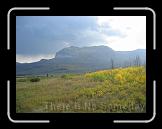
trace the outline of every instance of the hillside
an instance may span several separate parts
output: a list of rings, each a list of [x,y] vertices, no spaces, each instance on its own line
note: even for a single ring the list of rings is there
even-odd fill
[[[72,47],[65,48],[57,52],[55,58],[48,60],[43,59],[37,62],[31,63],[16,63],[16,75],[33,75],[50,74],[54,74],[75,73],[79,73],[90,72],[98,70],[107,69],[111,69],[112,67],[112,61],[113,63],[113,67],[122,67],[133,66],[137,65],[136,58],[138,57],[139,61],[137,61],[141,64],[144,64],[146,60],[146,50],[142,49],[140,49],[132,51],[115,51],[109,47],[105,46],[104,46],[82,47],[82,48],[71,46]]]
[[[91,112],[112,113],[140,113],[146,112],[146,72],[144,67],[130,67],[126,68],[121,68],[110,70],[100,70],[95,72],[91,72],[83,74],[65,74],[60,76],[44,77],[40,77],[40,82],[30,82],[31,77],[21,78],[16,78],[16,111],[21,113],[28,112],[88,112],[93,113]]]

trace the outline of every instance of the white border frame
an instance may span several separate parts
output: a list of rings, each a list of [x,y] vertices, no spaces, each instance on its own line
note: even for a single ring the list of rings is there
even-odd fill
[[[147,7],[115,7],[112,9],[117,10],[142,10],[146,11],[146,10],[150,11],[153,15],[153,50],[156,50],[156,15],[155,11],[151,8]],[[153,113],[152,117],[148,120],[115,120],[112,122],[117,123],[149,123],[153,121],[155,119],[156,115],[156,80],[153,80]]]
[[[115,120],[112,122],[117,123],[149,123],[153,121],[155,119],[156,115],[156,80],[154,80],[153,83],[153,116],[148,120]],[[147,7],[115,7],[112,9],[117,10],[146,10],[151,11],[151,12],[153,15],[153,50],[156,50],[156,15],[155,11],[151,8]],[[14,7],[10,9],[7,14],[7,50],[10,50],[10,13],[15,10],[48,10],[51,8],[47,7]],[[7,84],[7,115],[10,121],[14,123],[50,123],[50,121],[48,120],[15,120],[11,118],[10,113],[10,82],[8,79]]]
[[[10,114],[10,80],[8,80],[7,83],[7,115],[9,120],[13,123],[50,123],[50,120],[16,120],[12,119],[12,118]],[[10,13],[15,10],[50,10],[50,7],[14,7],[10,9],[9,10],[7,14],[7,50],[10,50]]]
[[[14,7],[10,9],[9,10],[7,14],[7,50],[10,50],[10,15],[12,11],[17,10],[50,10],[50,7]]]
[[[153,84],[153,114],[151,118],[147,120],[115,120],[112,122],[117,123],[149,123],[153,121],[155,119],[156,115],[156,82],[154,79]]]
[[[8,79],[7,84],[7,115],[9,120],[14,123],[50,123],[50,121],[48,120],[16,120],[12,119],[12,118],[10,114],[10,82]]]
[[[156,14],[154,10],[152,8],[148,7],[114,7],[113,10],[139,10],[150,11],[152,13],[153,17],[153,50],[156,50]]]

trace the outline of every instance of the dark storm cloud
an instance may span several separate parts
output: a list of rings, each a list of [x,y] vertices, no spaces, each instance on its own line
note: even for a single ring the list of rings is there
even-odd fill
[[[59,50],[65,47],[72,46],[80,46],[78,47],[95,45],[104,43],[104,39],[103,34],[106,33],[110,33],[108,34],[114,33],[107,30],[103,30],[102,33],[98,31],[98,27],[99,27],[97,23],[96,17],[84,16],[17,16],[16,19],[16,53],[26,55],[31,54],[29,55],[36,54],[48,54],[55,53]]]

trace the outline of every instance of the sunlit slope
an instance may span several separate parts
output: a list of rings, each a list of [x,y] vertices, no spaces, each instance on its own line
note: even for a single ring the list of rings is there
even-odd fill
[[[17,112],[93,112],[123,113],[132,112],[132,113],[139,112],[146,112],[146,74],[145,67],[135,67],[121,68],[109,70],[105,70],[88,73],[82,74],[66,74],[61,76],[49,77],[42,77],[39,82],[30,82],[28,78],[23,78],[17,79],[16,86],[16,108]]]

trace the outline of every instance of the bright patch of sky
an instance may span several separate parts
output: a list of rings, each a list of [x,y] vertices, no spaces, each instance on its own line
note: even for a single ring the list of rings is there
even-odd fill
[[[16,62],[27,63],[34,62],[38,61],[42,59],[48,59],[53,58],[56,53],[60,50],[66,47],[73,46],[81,47],[88,46],[95,46],[104,45],[112,48],[117,51],[129,51],[137,49],[146,49],[146,17],[144,16],[86,16],[17,16],[16,19]]]
[[[107,45],[115,50],[120,51],[128,51],[138,49],[146,49],[146,17],[144,16],[111,16],[107,17],[96,17],[99,19],[97,20],[100,27],[104,29],[108,27],[109,31],[115,32],[118,34],[112,34],[111,36],[107,36],[107,34],[105,37]]]
[[[42,59],[51,59],[55,57],[54,55],[49,55],[51,54],[45,55],[22,55],[16,54],[16,62],[23,63],[30,63],[40,61]]]

